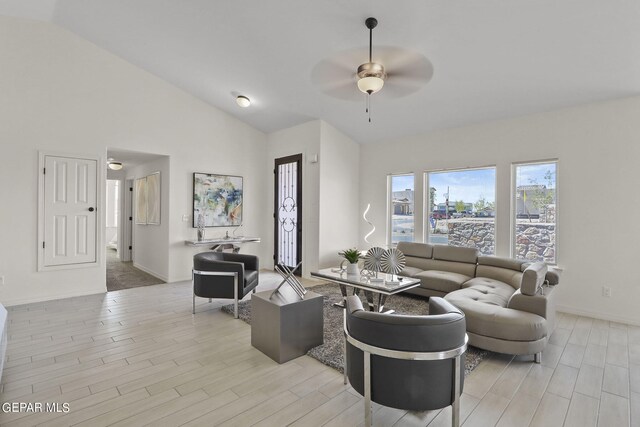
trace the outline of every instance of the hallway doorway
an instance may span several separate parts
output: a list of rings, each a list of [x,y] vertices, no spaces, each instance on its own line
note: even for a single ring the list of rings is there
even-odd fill
[[[107,292],[165,283],[166,272],[160,271],[152,264],[150,265],[147,258],[160,258],[169,250],[156,244],[167,231],[166,225],[136,225],[134,215],[135,199],[134,184],[135,180],[149,174],[149,170],[162,170],[166,180],[168,176],[168,157],[156,154],[113,149],[108,149],[105,214],[106,272]],[[141,253],[136,254],[136,244]],[[164,185],[168,186],[168,180]]]

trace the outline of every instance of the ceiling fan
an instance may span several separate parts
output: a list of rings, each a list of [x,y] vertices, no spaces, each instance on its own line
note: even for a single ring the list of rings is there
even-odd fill
[[[333,97],[346,100],[359,100],[364,92],[366,99],[366,109],[371,123],[371,111],[370,96],[379,92],[382,97],[397,98],[407,96],[418,91],[428,83],[433,75],[433,67],[431,63],[425,56],[418,52],[402,48],[387,46],[377,46],[374,57],[372,34],[378,23],[376,18],[370,17],[365,20],[365,25],[369,32],[369,51],[368,62],[362,63],[363,55],[361,48],[346,50],[318,63],[312,71],[312,81],[326,94]]]

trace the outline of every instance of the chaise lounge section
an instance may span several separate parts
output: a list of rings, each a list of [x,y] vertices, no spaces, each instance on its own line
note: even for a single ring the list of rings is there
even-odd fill
[[[397,248],[405,254],[406,268],[399,274],[420,279],[422,285],[407,292],[424,296],[441,296],[465,313],[470,344],[487,350],[516,355],[534,355],[535,361],[540,363],[540,356],[555,325],[555,303],[554,286],[559,283],[559,276],[553,271],[548,271],[546,264],[489,256],[478,256],[477,249],[418,243],[400,242]]]

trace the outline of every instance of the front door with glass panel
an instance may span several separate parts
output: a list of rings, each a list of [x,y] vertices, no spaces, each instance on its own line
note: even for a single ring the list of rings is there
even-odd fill
[[[276,265],[283,265],[293,269],[302,261],[302,153],[292,156],[276,159],[274,172],[275,176],[274,225],[274,261]],[[299,276],[302,270],[301,264],[295,272]]]

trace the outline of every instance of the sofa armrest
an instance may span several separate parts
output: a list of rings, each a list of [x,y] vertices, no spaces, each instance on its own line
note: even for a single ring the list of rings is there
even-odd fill
[[[507,308],[527,312],[538,315],[546,319],[548,324],[548,331],[552,332],[555,325],[555,296],[554,287],[544,287],[544,293],[538,293],[534,295],[523,295],[519,289],[512,295],[507,305]]]

